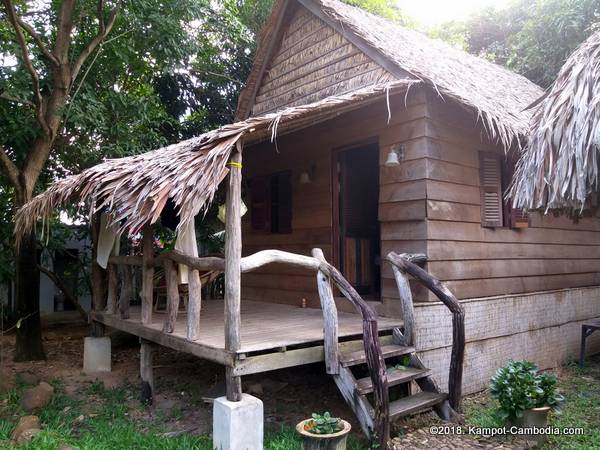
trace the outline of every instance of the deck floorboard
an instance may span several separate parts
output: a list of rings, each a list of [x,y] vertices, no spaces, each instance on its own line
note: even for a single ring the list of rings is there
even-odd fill
[[[260,352],[314,343],[319,346],[323,340],[323,324],[321,309],[303,308],[281,304],[242,300],[241,305],[241,347],[238,353],[246,353]],[[189,342],[186,338],[186,315],[184,311],[179,312],[172,337],[184,340],[190,344],[217,350],[224,350],[224,324],[223,301],[215,300],[203,300],[200,322],[200,336],[197,341]],[[118,315],[109,317],[105,314],[93,314],[93,319],[126,332],[133,332],[132,324],[140,325],[141,308],[132,306],[130,310],[130,318],[126,320],[119,319]],[[339,338],[360,337],[362,334],[362,322],[359,315],[339,311]],[[157,333],[163,334],[162,327],[166,316],[165,312],[153,312],[152,323],[145,326],[146,338]],[[402,325],[402,320],[382,317],[378,321],[380,330],[389,330]],[[156,335],[155,342],[161,342]]]

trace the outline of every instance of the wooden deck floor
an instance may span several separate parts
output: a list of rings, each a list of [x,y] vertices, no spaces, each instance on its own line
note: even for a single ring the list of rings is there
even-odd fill
[[[323,326],[322,313],[320,309],[303,308],[287,305],[241,300],[241,347],[238,353],[243,354],[271,351],[281,351],[282,349],[309,344],[321,345],[323,338]],[[203,300],[200,327],[200,338],[196,341],[191,342],[186,339],[186,314],[180,311],[174,332],[169,335],[161,332],[165,317],[164,312],[154,312],[151,325],[142,326],[140,320],[140,307],[131,307],[130,319],[124,320],[115,315],[100,313],[92,313],[93,319],[106,325],[144,338],[163,345],[220,362],[219,353],[224,351],[224,324],[223,301],[215,300]],[[339,312],[339,338],[362,337],[362,323],[359,315]],[[379,323],[380,330],[385,331],[402,325],[401,319],[380,318]]]

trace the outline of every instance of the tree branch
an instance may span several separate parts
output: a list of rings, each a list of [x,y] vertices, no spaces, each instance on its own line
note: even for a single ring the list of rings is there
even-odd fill
[[[104,4],[104,0],[99,0],[97,6],[97,15],[99,23],[99,28],[98,33],[88,44],[82,51],[73,66],[71,74],[71,81],[73,82],[77,77],[84,63],[90,55],[104,40],[110,32],[114,25],[119,7],[118,5],[114,8],[111,11],[107,22],[104,21],[104,13],[103,15]]]
[[[33,28],[19,17],[16,17],[18,23],[29,35],[33,40],[39,49],[50,62],[56,66],[58,66],[59,62],[56,58],[48,49],[42,41],[39,36]]]
[[[78,301],[70,291],[62,280],[53,272],[38,264],[38,269],[48,277],[55,285],[59,290],[63,292],[65,299],[76,308],[81,317],[87,322],[89,316]]]
[[[21,188],[19,182],[19,170],[13,162],[5,151],[4,147],[0,146],[0,167],[3,173],[8,179],[15,189],[20,190]]]
[[[11,0],[3,0],[9,21],[14,29],[17,39],[18,44],[21,50],[23,64],[30,75],[32,80],[33,94],[33,103],[35,104],[36,116],[39,123],[45,133],[49,136],[51,133],[44,117],[44,111],[43,100],[40,89],[39,77],[31,61],[24,35],[20,26],[16,12]]]
[[[21,99],[10,95],[4,92],[0,92],[0,99],[3,99],[8,101],[25,105],[30,107],[35,108],[35,104],[34,103],[30,101],[25,99]]]

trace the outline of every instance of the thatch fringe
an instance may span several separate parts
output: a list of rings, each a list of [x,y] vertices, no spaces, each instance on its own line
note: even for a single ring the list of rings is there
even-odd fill
[[[515,206],[532,209],[555,209],[564,208],[581,210],[590,194],[598,189],[598,159],[600,148],[600,30],[586,40],[568,59],[562,68],[546,97],[539,105],[534,116],[528,144],[520,157],[508,196],[512,198]]]
[[[135,234],[148,222],[153,223],[157,221],[168,200],[172,201],[180,217],[179,227],[183,227],[211,203],[220,183],[228,173],[227,161],[238,140],[243,139],[245,143],[255,143],[268,139],[275,140],[278,135],[291,132],[393,94],[404,93],[418,81],[401,80],[392,83],[368,87],[345,95],[329,97],[314,103],[285,109],[278,112],[237,122],[180,143],[139,155],[109,160],[52,184],[47,191],[35,197],[17,212],[15,230],[17,239],[34,229],[38,220],[48,221],[55,211],[68,204],[79,204],[89,209],[90,214],[100,211],[110,212],[110,223],[117,223],[121,232]]]

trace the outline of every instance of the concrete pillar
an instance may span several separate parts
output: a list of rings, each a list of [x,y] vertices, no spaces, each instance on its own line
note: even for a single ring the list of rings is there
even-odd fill
[[[217,450],[263,450],[263,428],[264,424],[263,413],[263,404],[261,400],[248,394],[242,394],[241,400],[236,402],[228,401],[226,397],[220,397],[215,399],[213,409],[213,448]]]
[[[85,337],[84,342],[84,353],[83,372],[87,374],[98,372],[111,372],[111,342],[109,337]]]

